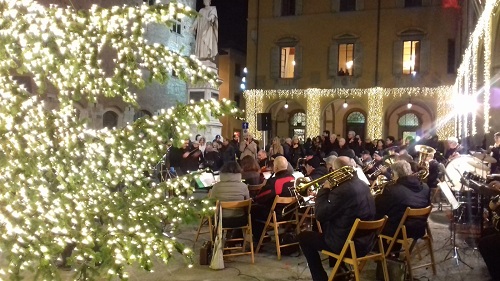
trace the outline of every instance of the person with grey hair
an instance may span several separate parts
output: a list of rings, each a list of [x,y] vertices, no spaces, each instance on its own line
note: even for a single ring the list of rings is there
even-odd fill
[[[263,221],[266,221],[271,208],[277,195],[281,197],[293,197],[289,189],[289,188],[294,186],[295,179],[292,175],[290,171],[288,171],[289,164],[285,157],[281,156],[277,156],[273,162],[274,177],[269,178],[259,193],[254,199],[255,204],[253,204],[251,210],[253,237],[254,241],[258,242],[264,228],[264,224]],[[276,206],[275,210],[277,214],[281,214],[283,206]]]
[[[452,160],[460,156],[461,153],[462,155],[463,149],[463,148],[459,143],[458,139],[455,137],[449,137],[447,141],[448,148],[447,148],[445,153],[444,155],[445,159],[450,160]]]
[[[229,161],[224,164],[219,171],[220,175],[220,181],[214,185],[211,190],[210,197],[216,199],[220,201],[242,201],[250,198],[249,191],[247,185],[242,182],[242,170],[239,164],[235,161]],[[223,218],[232,217],[239,217],[244,216],[243,210],[234,210],[223,210]]]
[[[304,231],[299,234],[299,244],[306,258],[313,280],[328,280],[328,276],[323,267],[319,251],[324,250],[339,254],[345,242],[355,220],[358,218],[362,220],[373,220],[375,215],[375,206],[373,197],[370,192],[368,185],[362,181],[355,174],[352,178],[339,184],[339,185],[331,189],[328,180],[318,192],[315,201],[315,214],[316,218],[321,224],[323,233],[308,231]],[[373,235],[359,235],[354,240],[358,257],[362,257],[370,251],[375,238]],[[340,156],[333,161],[333,165],[335,169],[339,169],[345,166],[349,166],[351,162],[350,158],[345,156]],[[335,258],[330,259],[330,265],[335,264]]]
[[[399,160],[392,164],[391,167],[393,174],[393,184],[389,184],[384,188],[383,193],[377,196],[375,200],[376,210],[376,219],[379,219],[386,215],[389,217],[382,233],[388,236],[393,236],[407,207],[414,208],[424,208],[430,205],[430,192],[429,188],[417,175],[413,173],[410,164],[404,160]],[[415,219],[406,223],[407,233],[409,238],[420,238],[424,235],[427,221]]]

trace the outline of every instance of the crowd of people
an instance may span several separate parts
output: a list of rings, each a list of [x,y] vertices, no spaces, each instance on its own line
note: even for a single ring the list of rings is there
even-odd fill
[[[323,267],[319,253],[322,250],[338,253],[344,244],[348,234],[356,218],[364,220],[373,220],[388,216],[388,220],[382,234],[393,235],[407,207],[416,208],[423,208],[431,205],[431,190],[436,190],[439,182],[443,180],[443,168],[446,163],[467,152],[455,137],[442,142],[434,135],[427,136],[417,142],[412,136],[400,141],[389,135],[385,140],[362,139],[354,131],[350,131],[345,139],[325,130],[321,136],[301,142],[298,137],[288,138],[275,137],[265,148],[250,135],[240,140],[236,134],[231,140],[218,136],[210,143],[202,136],[196,136],[194,141],[187,140],[181,148],[171,148],[168,157],[177,174],[188,173],[202,167],[208,167],[220,173],[220,181],[213,186],[211,196],[220,201],[238,201],[250,198],[247,185],[262,185],[260,192],[254,196],[251,210],[254,241],[258,241],[264,227],[262,221],[266,220],[276,195],[289,197],[294,195],[289,191],[295,179],[292,174],[297,170],[311,180],[319,179],[331,172],[346,166],[353,167],[357,171],[352,178],[332,188],[327,180],[318,183],[322,186],[315,193],[315,216],[321,225],[322,233],[315,231],[302,231],[298,238],[302,251],[306,257],[313,280],[328,280],[327,274]],[[498,271],[490,266],[499,262],[499,255],[491,252],[491,242],[499,238],[498,226],[488,233],[479,245],[493,279],[498,277]],[[362,256],[372,250],[374,243],[373,237],[358,237],[355,242],[358,255]],[[415,221],[407,227],[409,237],[418,238],[424,235],[427,221]],[[495,145],[487,151],[499,161],[500,133],[495,135]],[[222,216],[232,222],[240,222],[246,218],[238,213],[226,214]],[[379,184],[378,180],[381,176],[385,178],[383,192],[374,197],[372,190]],[[422,152],[415,149],[417,143],[432,148],[421,156]],[[500,190],[500,182],[493,182],[489,185]],[[420,171],[426,169],[426,177],[422,179]],[[491,209],[498,209],[498,203],[491,204]],[[496,172],[497,166],[491,165],[492,173]],[[265,171],[272,174],[266,180]],[[330,266],[336,261],[330,259]]]

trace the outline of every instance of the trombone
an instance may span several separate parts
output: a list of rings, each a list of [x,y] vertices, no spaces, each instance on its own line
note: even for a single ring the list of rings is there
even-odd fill
[[[293,197],[294,195],[297,200],[297,203],[293,203],[285,206],[282,211],[282,217],[294,211],[298,208],[306,207],[311,203],[315,201],[305,197],[309,197],[307,193],[313,191],[320,186],[327,180],[329,181],[331,188],[333,188],[350,179],[354,177],[355,172],[356,172],[354,168],[350,166],[344,166],[325,175],[321,177],[311,181],[305,177],[301,177],[296,179],[293,187],[289,187],[289,191]]]

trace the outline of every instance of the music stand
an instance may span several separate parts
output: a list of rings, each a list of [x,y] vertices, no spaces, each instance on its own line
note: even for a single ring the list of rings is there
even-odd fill
[[[446,182],[442,182],[438,184],[438,185],[441,190],[445,196],[446,199],[450,205],[452,209],[452,218],[450,230],[450,238],[452,243],[452,247],[445,257],[443,261],[451,259],[455,259],[458,267],[460,261],[462,263],[471,269],[474,269],[470,265],[464,262],[461,258],[459,253],[459,249],[456,243],[456,229],[455,212],[460,209],[463,203],[458,202],[447,183]],[[462,211],[463,213],[463,208]]]

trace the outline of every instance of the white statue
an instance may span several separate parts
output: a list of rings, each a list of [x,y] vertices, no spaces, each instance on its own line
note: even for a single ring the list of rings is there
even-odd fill
[[[196,30],[196,39],[195,54],[200,60],[207,59],[212,60],[218,53],[218,17],[216,7],[210,5],[212,0],[203,0],[205,7],[199,10],[199,14],[193,24],[192,31],[195,32]]]

